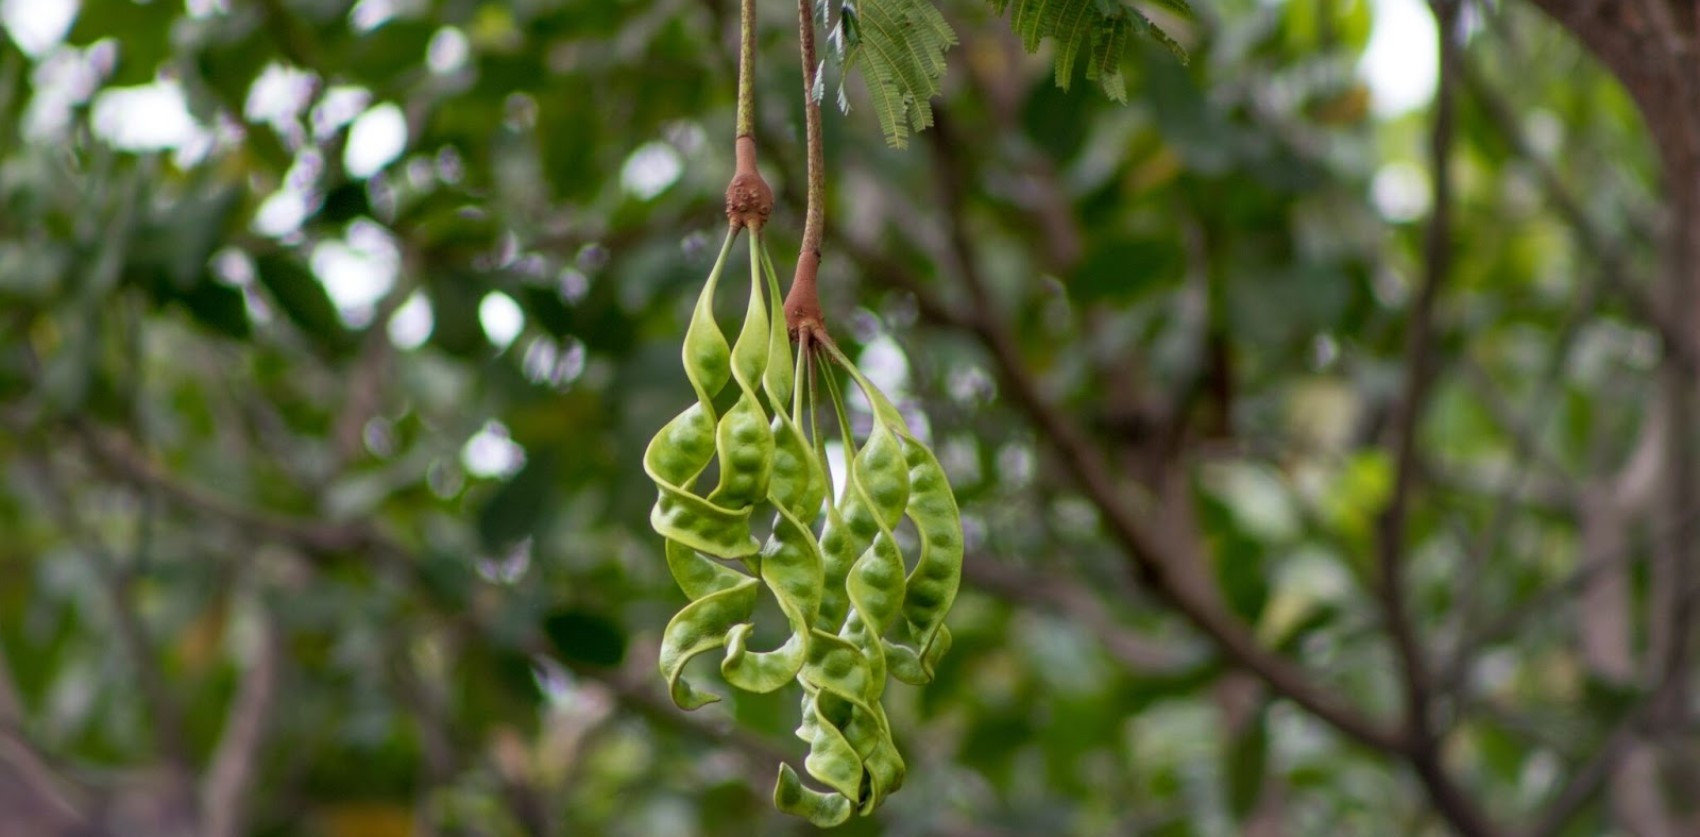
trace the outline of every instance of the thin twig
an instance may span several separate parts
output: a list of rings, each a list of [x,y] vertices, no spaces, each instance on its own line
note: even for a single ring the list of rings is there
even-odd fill
[[[794,340],[803,331],[809,331],[813,339],[823,343],[831,341],[826,333],[824,313],[819,302],[818,281],[824,225],[824,153],[819,102],[815,95],[818,61],[816,51],[813,0],[798,0],[800,55],[802,70],[807,154],[807,190],[805,224],[792,285],[784,304],[787,327]]]
[[[152,641],[148,629],[136,611],[132,597],[132,575],[78,517],[75,505],[66,493],[53,463],[39,458],[36,463],[52,507],[52,512],[67,535],[77,544],[89,563],[106,596],[118,642],[129,660],[143,701],[151,715],[156,745],[167,762],[176,770],[186,771],[191,763],[181,708],[166,682],[154,658]]]
[[[0,730],[21,730],[25,724],[25,710],[22,698],[8,664],[3,645],[0,645]]]
[[[1417,432],[1439,366],[1434,349],[1434,310],[1450,270],[1452,253],[1450,164],[1455,135],[1455,95],[1459,34],[1460,0],[1432,0],[1439,33],[1439,76],[1430,149],[1433,178],[1433,210],[1425,240],[1423,281],[1409,320],[1406,348],[1408,368],[1405,386],[1392,420],[1395,467],[1393,491],[1376,524],[1376,546],[1380,594],[1388,632],[1401,665],[1404,688],[1408,760],[1439,814],[1463,835],[1490,834],[1495,830],[1478,804],[1451,779],[1441,759],[1440,739],[1431,716],[1432,677],[1415,621],[1407,608],[1404,581],[1407,529],[1415,478]]]
[[[242,505],[225,497],[175,479],[123,440],[86,425],[77,425],[76,437],[95,465],[122,482],[157,490],[161,499],[192,512],[226,521],[262,539],[289,544],[316,558],[324,558],[341,553],[368,551],[377,559],[393,563],[406,552],[373,528],[355,523],[329,523],[280,515]]]
[[[738,68],[735,137],[754,136],[754,61],[755,47],[754,43],[755,23],[754,0],[740,0],[740,42]]]
[[[773,206],[773,191],[760,174],[754,128],[754,51],[755,14],[753,0],[741,0],[738,70],[738,101],[735,134],[736,169],[725,195],[727,217],[734,230],[748,228],[752,231],[759,231],[769,219]]]
[[[1622,300],[1632,316],[1653,328],[1670,354],[1690,373],[1700,372],[1700,351],[1691,332],[1676,325],[1667,314],[1649,300],[1641,289],[1628,281],[1628,256],[1624,242],[1605,232],[1589,215],[1582,202],[1566,185],[1555,168],[1537,152],[1524,133],[1511,106],[1472,60],[1460,60],[1460,77],[1497,131],[1515,153],[1531,167],[1553,207],[1575,233],[1579,251],[1592,257],[1600,271],[1598,278]]]
[[[281,663],[281,642],[273,619],[262,603],[259,608],[257,646],[239,685],[227,715],[223,730],[202,783],[202,833],[207,837],[233,837],[247,832],[247,813],[259,761],[258,756],[265,739],[278,694]]]
[[[1185,667],[1190,660],[1175,649],[1123,627],[1090,587],[1057,576],[1029,572],[987,555],[970,555],[964,562],[964,579],[978,589],[1024,607],[1047,610],[1065,615],[1085,628],[1104,645],[1106,651],[1129,670],[1149,675],[1175,672]]]
[[[94,800],[86,789],[69,782],[55,769],[46,756],[25,740],[19,732],[0,726],[0,792],[21,792],[25,798],[34,800],[49,812],[49,816],[72,827],[86,826]],[[0,799],[16,799],[5,793],[0,793]],[[71,833],[88,833],[77,829]]]
[[[1623,759],[1634,749],[1643,720],[1644,710],[1634,710],[1616,727],[1588,761],[1571,771],[1568,782],[1541,813],[1526,833],[1530,837],[1546,837],[1559,833],[1577,813],[1601,789]]]
[[[1404,671],[1406,708],[1413,733],[1422,747],[1429,747],[1430,727],[1428,717],[1429,672],[1412,619],[1407,611],[1403,583],[1407,528],[1416,475],[1418,428],[1438,369],[1434,349],[1434,310],[1451,266],[1451,186],[1449,173],[1454,131],[1454,104],[1452,76],[1454,25],[1457,15],[1455,0],[1438,0],[1433,5],[1441,27],[1441,57],[1435,124],[1431,137],[1433,210],[1425,239],[1423,280],[1407,324],[1405,355],[1407,366],[1404,388],[1396,404],[1391,429],[1395,474],[1391,494],[1378,519],[1376,549],[1379,568],[1379,592],[1390,635]]]

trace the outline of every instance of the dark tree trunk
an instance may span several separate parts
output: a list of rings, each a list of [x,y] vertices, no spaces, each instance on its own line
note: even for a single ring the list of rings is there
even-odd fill
[[[1611,782],[1612,806],[1619,823],[1642,834],[1691,834],[1700,823],[1686,822],[1671,810],[1675,801],[1647,788],[1680,787],[1654,778],[1688,775],[1697,760],[1679,744],[1690,687],[1697,567],[1695,538],[1686,531],[1685,520],[1695,507],[1695,326],[1700,323],[1700,19],[1700,5],[1688,0],[1532,0],[1536,5],[1565,27],[1616,76],[1638,106],[1659,154],[1665,208],[1658,282],[1650,296],[1655,304],[1637,306],[1664,339],[1658,418],[1648,417],[1649,428],[1663,423],[1656,484],[1647,508],[1622,510],[1645,520],[1653,533],[1685,533],[1653,539],[1646,650],[1636,668],[1640,681],[1654,693],[1638,743],[1627,751]]]

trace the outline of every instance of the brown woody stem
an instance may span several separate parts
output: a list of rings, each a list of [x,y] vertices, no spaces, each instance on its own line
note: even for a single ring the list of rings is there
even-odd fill
[[[799,336],[807,332],[817,342],[829,342],[817,290],[823,232],[824,154],[821,133],[820,108],[814,94],[817,63],[812,0],[798,0],[807,150],[807,205],[804,231],[793,282],[784,304],[787,327],[792,338],[807,346]]]
[[[736,167],[734,176],[726,190],[726,214],[734,229],[747,227],[758,231],[770,216],[774,202],[772,190],[762,177],[757,166],[757,150],[753,136],[754,110],[753,78],[754,72],[754,0],[741,0],[738,95],[735,150]]]
[[[753,230],[761,230],[771,213],[774,200],[772,190],[762,177],[757,166],[757,151],[754,138],[748,135],[739,135],[736,140],[736,167],[734,176],[726,190],[726,211],[729,221],[734,228],[748,227]]]

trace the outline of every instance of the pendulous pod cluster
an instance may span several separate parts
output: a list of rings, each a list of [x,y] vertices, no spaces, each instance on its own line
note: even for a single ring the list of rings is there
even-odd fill
[[[758,229],[750,229],[750,299],[737,338],[729,345],[712,313],[716,289],[740,229],[734,224],[701,293],[684,341],[683,361],[697,400],[658,431],[645,453],[645,468],[660,492],[650,522],[663,537],[669,570],[690,601],[666,626],[659,664],[675,704],[690,710],[720,700],[683,677],[690,659],[722,648],[721,675],[734,688],[766,694],[796,681],[801,687],[802,719],[796,734],[808,744],[805,771],[824,790],[808,786],[789,765],[782,765],[774,795],[776,807],[826,827],[872,811],[902,784],[906,772],[881,701],[889,676],[914,685],[930,682],[937,661],[951,645],[944,620],[959,587],[963,544],[958,508],[942,469],[931,451],[911,434],[899,411],[830,341],[813,342],[805,336],[794,356],[780,304],[778,283]],[[765,589],[788,622],[789,636],[776,649],[752,649],[753,614]],[[842,486],[835,492],[816,413],[828,405],[843,440],[847,466]],[[858,445],[833,366],[841,367],[872,408],[872,428]],[[907,516],[919,537],[907,557],[893,532]]]

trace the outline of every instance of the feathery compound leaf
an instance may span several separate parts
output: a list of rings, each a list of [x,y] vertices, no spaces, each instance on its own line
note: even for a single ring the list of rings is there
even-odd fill
[[[1126,86],[1120,70],[1129,32],[1136,32],[1167,48],[1183,63],[1188,59],[1185,50],[1169,35],[1138,10],[1117,0],[987,0],[998,14],[1009,13],[1011,26],[1029,52],[1036,51],[1042,39],[1051,38],[1055,49],[1054,60],[1057,86],[1068,89],[1074,76],[1075,66],[1084,51],[1087,55],[1086,77],[1100,86],[1107,96],[1118,102],[1126,101]],[[1183,15],[1191,15],[1191,10],[1186,0],[1152,0],[1157,4]]]
[[[846,71],[860,68],[887,142],[894,147],[904,147],[911,132],[923,130],[933,122],[930,99],[941,91],[939,82],[945,67],[944,53],[957,42],[954,32],[930,0],[852,0],[841,5],[838,25],[829,37],[829,43],[839,52]],[[840,90],[840,106],[847,101]]]

